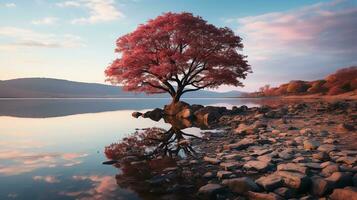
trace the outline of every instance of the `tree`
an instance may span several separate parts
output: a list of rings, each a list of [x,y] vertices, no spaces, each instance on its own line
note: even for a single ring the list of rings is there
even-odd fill
[[[122,85],[125,91],[145,92],[149,94],[166,92],[170,94],[174,103],[178,102],[183,94],[187,92],[196,91],[205,88],[216,88],[221,85],[243,86],[239,79],[245,79],[247,75],[251,70],[244,55],[238,53],[243,47],[240,37],[235,35],[233,31],[227,27],[223,28],[218,28],[211,24],[209,24],[199,16],[194,16],[190,13],[166,13],[151,20],[145,24],[141,25],[133,32],[119,38],[116,43],[116,47],[115,51],[122,56],[114,60],[105,72],[108,81],[114,84]]]

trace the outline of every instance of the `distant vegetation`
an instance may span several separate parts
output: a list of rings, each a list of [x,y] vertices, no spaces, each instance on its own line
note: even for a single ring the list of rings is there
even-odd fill
[[[260,88],[259,91],[249,94],[250,97],[267,97],[276,96],[299,95],[317,94],[324,95],[337,95],[355,91],[357,91],[357,66],[350,67],[341,69],[321,80],[310,81],[294,80],[287,83],[283,84],[278,87],[270,87],[270,85],[266,85]]]

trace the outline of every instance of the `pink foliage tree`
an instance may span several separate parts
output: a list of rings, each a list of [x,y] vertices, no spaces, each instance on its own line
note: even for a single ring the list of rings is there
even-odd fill
[[[124,90],[128,91],[145,92],[149,94],[160,93],[170,93],[174,103],[178,102],[183,94],[187,92],[196,91],[205,88],[216,88],[221,85],[243,86],[239,79],[245,79],[251,69],[247,62],[246,57],[238,52],[243,48],[240,37],[235,35],[231,29],[227,28],[218,28],[211,24],[209,24],[199,16],[194,16],[190,13],[166,13],[151,20],[145,24],[141,25],[133,32],[119,38],[116,43],[116,47],[115,51],[120,54],[120,58],[115,59],[112,63],[105,71],[108,80],[113,84],[123,85]]]

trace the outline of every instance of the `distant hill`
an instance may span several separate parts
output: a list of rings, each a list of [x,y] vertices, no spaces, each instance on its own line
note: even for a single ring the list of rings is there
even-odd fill
[[[343,68],[328,76],[321,80],[309,81],[295,80],[288,83],[283,84],[277,87],[271,87],[268,85],[262,87],[256,92],[246,95],[252,97],[259,97],[282,96],[296,96],[309,95],[332,96],[341,95],[345,94],[350,96],[357,94],[357,66],[350,66],[352,67]]]
[[[0,81],[0,98],[129,98],[133,97],[140,98],[156,98],[169,97],[169,94],[163,94],[147,95],[142,93],[138,94],[123,91],[121,87],[102,84],[77,82],[65,80],[48,78],[22,78],[18,79],[15,79]],[[241,96],[243,94],[238,91],[233,91],[221,93],[217,92],[207,91],[200,90],[195,92],[187,93],[182,97],[191,98],[202,98],[207,97],[212,98],[235,97]]]

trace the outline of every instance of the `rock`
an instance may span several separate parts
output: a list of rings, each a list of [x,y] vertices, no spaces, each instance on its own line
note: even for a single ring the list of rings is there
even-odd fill
[[[327,167],[328,165],[332,165],[336,163],[329,161],[327,161],[322,163],[319,165],[323,168]]]
[[[252,160],[245,163],[243,167],[246,169],[260,171],[258,172],[263,172],[267,171],[269,167],[269,163],[261,161],[256,161]]]
[[[323,143],[328,144],[336,144],[338,141],[336,139],[328,138],[329,139],[325,139],[324,138]]]
[[[356,188],[357,186],[357,173],[353,176],[352,180],[353,178],[353,184]]]
[[[219,107],[207,106],[205,107],[200,109],[195,112],[194,111],[194,116],[195,116],[197,121],[202,124],[206,124],[207,125],[216,122],[223,114],[223,113],[227,111],[228,110],[224,107]]]
[[[223,180],[222,184],[228,186],[230,190],[232,190],[234,193],[243,194],[249,191],[258,191],[259,189],[258,185],[251,179],[247,177],[242,177],[240,178],[236,178]]]
[[[221,165],[220,166],[226,170],[227,172],[227,170],[231,170],[236,169],[239,165],[239,163],[237,162],[223,162],[219,164]]]
[[[190,108],[186,108],[184,109],[178,113],[176,115],[177,118],[181,118],[186,119],[192,118],[194,116],[192,110]]]
[[[303,128],[305,129],[301,129],[300,132],[299,130],[300,134],[306,135],[307,134],[311,134],[312,133],[312,129],[310,128]]]
[[[185,108],[189,108],[191,106],[188,103],[181,101],[167,105],[164,106],[164,113],[168,115],[174,116],[178,113],[185,109]]]
[[[284,171],[277,171],[276,174],[282,177],[284,181],[285,185],[286,185],[289,187],[300,190],[304,190],[308,187],[310,183],[310,178],[305,175],[301,173],[296,172]]]
[[[352,185],[352,174],[349,172],[334,172],[332,175],[325,179],[326,180],[328,181],[332,188],[341,188]]]
[[[330,164],[332,165],[329,165],[322,169],[321,174],[326,177],[331,176],[334,172],[338,172],[340,170],[338,165],[334,164]]]
[[[265,163],[270,163],[272,160],[272,156],[270,155],[261,155],[263,156],[259,156],[256,158],[260,161],[267,162]]]
[[[107,165],[112,165],[118,163],[118,160],[108,160],[110,161],[106,161],[102,162],[102,164]]]
[[[148,111],[145,113],[143,115],[144,118],[149,118],[155,121],[159,121],[163,116],[163,110],[159,108],[155,108],[154,110],[150,111]]]
[[[134,118],[137,118],[143,115],[141,112],[133,112],[132,115]]]
[[[322,144],[324,145],[320,145],[317,149],[319,151],[327,152],[328,153],[332,151],[335,151],[337,149],[335,145],[329,144]]]
[[[337,126],[337,131],[339,132],[343,132],[354,131],[355,129],[353,125],[345,123],[342,123]]]
[[[250,138],[245,138],[236,143],[225,145],[222,147],[226,150],[234,149],[238,150],[242,150],[245,149],[250,146],[254,144],[255,144],[255,140]]]
[[[224,155],[222,158],[222,159],[227,160],[238,160],[241,156],[240,155],[236,153],[231,153],[233,154]]]
[[[330,195],[330,199],[333,200],[357,200],[357,188],[355,187],[348,187],[341,189],[336,189],[332,191],[334,192]]]
[[[219,184],[214,184],[210,183],[208,184],[207,184],[199,188],[198,193],[201,196],[203,196],[209,199],[213,197],[217,194],[223,191],[224,189],[224,187],[223,186]]]
[[[276,189],[275,188],[274,193],[275,193],[285,198],[285,199],[289,199],[294,197],[296,193],[295,190],[285,187],[281,187]]]
[[[304,149],[309,150],[313,150],[317,149],[317,147],[321,144],[317,141],[311,140],[306,140],[303,142],[304,148]]]
[[[242,123],[235,129],[234,128],[234,133],[239,134],[250,134],[254,133],[254,129],[250,126]]]
[[[312,163],[301,163],[301,165],[307,167],[311,169],[322,169],[322,168],[319,163],[314,163],[310,162]]]
[[[325,179],[318,177],[312,177],[311,180],[311,188],[310,190],[311,194],[316,195],[314,196],[319,196],[319,197],[323,196],[327,194],[329,190],[329,184]]]
[[[288,160],[293,158],[294,156],[292,155],[293,151],[290,149],[286,149],[284,150],[278,154],[280,158],[285,159],[283,160]]]
[[[336,162],[341,162],[345,163],[349,165],[355,165],[353,164],[357,163],[357,158],[355,155],[354,157],[350,156],[343,156],[336,160]]]
[[[219,164],[221,161],[218,159],[205,156],[203,159],[203,160],[212,164]]]
[[[202,176],[205,178],[209,179],[214,177],[215,175],[211,172],[207,172]]]
[[[325,152],[321,151],[323,152],[319,152],[312,155],[313,158],[321,161],[326,161],[330,159],[329,155]]]
[[[284,164],[280,164],[277,166],[277,170],[280,171],[285,171],[298,172],[304,174],[308,173],[307,172],[307,168],[296,163],[288,163]]]
[[[321,137],[325,137],[329,135],[329,132],[325,130],[321,130],[323,131],[320,131],[319,136]]]
[[[264,176],[263,176],[256,180],[256,183],[264,188],[265,190],[270,191],[271,191],[277,188],[282,186],[283,184],[283,179],[281,177],[274,174],[270,174],[272,175]]]
[[[217,177],[220,179],[225,179],[230,177],[233,173],[229,171],[218,171],[217,173]]]
[[[261,193],[253,192],[249,191],[248,194],[249,200],[283,200],[283,198],[278,195],[274,193]]]
[[[255,156],[259,156],[272,152],[272,150],[267,149],[263,149],[261,150],[257,150],[255,151],[250,155]]]

